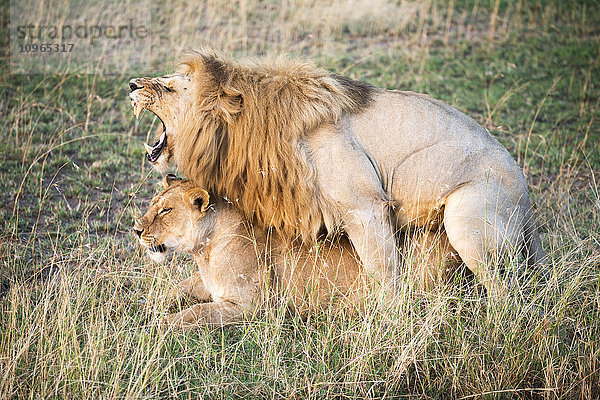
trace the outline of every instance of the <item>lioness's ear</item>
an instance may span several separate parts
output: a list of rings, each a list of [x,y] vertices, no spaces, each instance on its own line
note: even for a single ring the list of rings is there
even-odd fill
[[[184,196],[186,201],[194,207],[197,207],[202,213],[206,210],[209,204],[210,197],[207,191],[201,188],[192,188],[187,191]]]
[[[168,188],[171,184],[177,181],[178,181],[182,180],[180,179],[176,176],[173,174],[168,174],[164,177],[163,182],[163,186],[164,188]]]

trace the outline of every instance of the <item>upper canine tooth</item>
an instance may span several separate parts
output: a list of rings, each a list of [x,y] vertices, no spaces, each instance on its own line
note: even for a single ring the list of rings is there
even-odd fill
[[[145,147],[147,153],[150,154],[152,153],[153,149],[151,146],[146,143],[144,143],[144,147]]]
[[[136,119],[139,119],[139,116],[143,109],[141,106],[135,105],[134,108],[134,112]]]

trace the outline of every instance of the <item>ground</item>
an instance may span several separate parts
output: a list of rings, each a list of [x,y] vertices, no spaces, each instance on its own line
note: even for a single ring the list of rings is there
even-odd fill
[[[200,329],[191,333],[158,333],[156,322],[165,310],[165,291],[194,268],[184,256],[161,268],[147,260],[129,233],[134,219],[156,191],[159,177],[144,160],[143,142],[151,142],[153,119],[146,114],[137,127],[127,98],[129,74],[9,75],[7,54],[2,49],[0,173],[0,370],[0,397],[166,397],[375,398],[411,396],[430,398],[591,398],[600,396],[600,112],[600,8],[598,2],[451,0],[447,2],[337,1],[284,3],[249,0],[228,8],[209,1],[192,12],[183,0],[152,16],[157,32],[157,53],[165,56],[137,75],[158,75],[170,70],[181,49],[204,43],[239,56],[270,51],[308,57],[329,70],[379,86],[427,93],[462,110],[488,128],[508,149],[525,172],[545,248],[551,253],[551,279],[542,284],[533,270],[519,277],[523,295],[491,304],[466,285],[456,285],[426,293],[408,286],[394,307],[373,306],[360,317],[329,309],[307,317],[289,316],[277,305],[248,324],[222,329]],[[7,7],[2,7],[2,21],[7,21]],[[516,259],[507,269],[520,267]]]

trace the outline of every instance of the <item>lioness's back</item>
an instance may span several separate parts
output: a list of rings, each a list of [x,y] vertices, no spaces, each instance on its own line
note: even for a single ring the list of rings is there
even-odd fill
[[[369,289],[366,277],[355,252],[349,240],[345,237],[337,239],[324,239],[314,246],[280,244],[280,250],[275,252],[272,258],[272,263],[280,288],[287,297],[290,306],[300,311],[321,306],[336,298],[343,298],[351,301],[368,293]]]

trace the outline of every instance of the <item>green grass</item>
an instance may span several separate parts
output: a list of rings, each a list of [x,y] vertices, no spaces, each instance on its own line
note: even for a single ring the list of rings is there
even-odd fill
[[[139,76],[168,72],[181,48],[204,42],[238,55],[285,51],[309,57],[330,70],[380,86],[428,93],[462,110],[483,124],[507,147],[526,173],[544,244],[552,256],[552,279],[545,285],[534,280],[522,283],[525,298],[485,304],[471,289],[456,285],[426,293],[407,287],[393,307],[372,306],[359,317],[329,309],[300,319],[275,306],[252,322],[223,329],[199,329],[190,333],[159,333],[156,328],[168,288],[193,270],[190,260],[181,257],[162,268],[147,260],[128,232],[134,218],[150,199],[160,176],[148,169],[142,144],[152,135],[151,118],[145,117],[136,129],[127,96],[128,75],[8,75],[4,56],[0,87],[1,132],[0,151],[0,332],[0,398],[74,397],[79,398],[191,398],[401,398],[594,398],[600,396],[600,116],[600,8],[598,2],[458,1],[393,5],[378,14],[363,1],[355,1],[350,10],[363,16],[362,22],[342,7],[304,2],[269,7],[252,0],[242,2],[247,11],[226,10],[210,0],[202,11],[210,22],[199,28],[180,1],[154,21],[165,37],[165,60]],[[527,310],[531,302],[544,310],[546,318]]]

